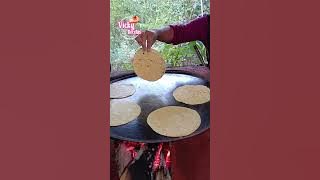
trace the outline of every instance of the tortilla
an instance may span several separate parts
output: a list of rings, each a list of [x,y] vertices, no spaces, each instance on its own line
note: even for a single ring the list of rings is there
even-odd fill
[[[123,98],[128,97],[134,94],[135,92],[135,87],[133,85],[129,84],[111,84],[110,87],[110,98]]]
[[[196,131],[200,126],[201,122],[201,119],[199,113],[194,110],[188,108],[176,106],[168,106],[156,110],[149,114],[147,121],[148,125],[157,133],[164,136],[173,137],[181,137],[189,135]]]
[[[173,93],[174,98],[179,102],[186,103],[184,104],[194,105],[203,104],[210,101],[210,90],[208,87],[201,85],[185,85],[175,89],[175,91]]]
[[[156,81],[158,80],[164,75],[166,67],[165,62],[160,53],[155,50],[152,49],[148,52],[141,49],[136,52],[136,53],[133,60],[133,66],[134,70],[138,77],[148,81]]]
[[[112,100],[110,103],[110,126],[118,126],[126,124],[134,120],[140,115],[141,111],[141,109],[139,105],[133,102],[120,100]]]

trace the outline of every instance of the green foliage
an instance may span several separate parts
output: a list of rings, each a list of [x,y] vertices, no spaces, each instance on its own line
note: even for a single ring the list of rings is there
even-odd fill
[[[138,44],[134,41],[134,36],[127,34],[126,30],[121,30],[118,26],[117,22],[123,19],[128,19],[135,15],[140,16],[140,21],[136,27],[136,29],[143,30],[158,28],[162,27],[166,25],[186,22],[200,15],[201,15],[201,0],[183,0],[179,1],[175,0],[111,0],[110,33],[111,31],[110,44],[111,48],[110,53],[112,66],[118,68],[115,70],[132,69],[131,63],[131,59],[138,48],[140,48]],[[153,47],[162,53],[169,66],[178,66],[183,65],[182,61],[190,59],[194,61],[194,63],[199,63],[195,52],[193,48],[194,44],[197,43],[202,55],[205,55],[205,47],[200,43],[196,42],[192,42],[174,46],[173,45],[157,42]],[[202,0],[204,13],[209,13],[209,0]]]
[[[167,63],[173,66],[183,66],[184,59],[185,60],[192,60],[192,63],[195,64],[199,63],[200,61],[196,55],[196,53],[194,47],[195,46],[197,46],[202,56],[206,59],[206,49],[204,45],[202,43],[198,42],[191,42],[183,44],[174,46],[175,45],[168,44],[164,45],[164,46],[160,51]]]

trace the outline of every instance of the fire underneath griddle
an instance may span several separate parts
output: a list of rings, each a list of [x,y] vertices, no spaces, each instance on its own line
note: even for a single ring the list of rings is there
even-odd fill
[[[130,176],[130,180],[155,180],[159,179],[164,180],[171,180],[171,152],[170,148],[171,148],[169,143],[160,143],[150,144],[138,143],[123,141],[117,141],[117,151],[120,152],[124,151],[128,153],[118,153],[118,158],[119,174],[120,178]],[[129,161],[126,159],[130,159]]]

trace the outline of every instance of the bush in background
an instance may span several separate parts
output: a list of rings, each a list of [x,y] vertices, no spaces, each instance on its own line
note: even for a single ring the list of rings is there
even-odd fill
[[[145,30],[162,27],[169,24],[173,24],[187,22],[201,15],[203,10],[204,13],[210,13],[209,0],[183,0],[179,1],[173,0],[111,0],[111,9],[110,30],[111,34],[110,41],[110,53],[112,68],[115,71],[128,70],[132,70],[131,59],[138,48],[140,48],[134,39],[135,37],[127,34],[127,31],[118,28],[118,21],[125,19],[129,19],[133,16],[136,15],[140,17],[140,21],[137,25],[136,28],[140,30]],[[196,43],[200,49],[202,55],[205,56],[205,48],[203,44],[198,42],[194,42],[186,43],[174,46],[170,44],[156,42],[153,47],[162,53],[169,67],[182,66],[194,64],[200,64],[193,47]]]

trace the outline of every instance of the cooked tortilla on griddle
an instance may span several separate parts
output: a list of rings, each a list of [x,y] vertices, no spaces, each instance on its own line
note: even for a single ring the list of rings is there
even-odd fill
[[[148,116],[147,121],[148,125],[157,133],[164,136],[173,137],[181,137],[189,135],[196,131],[200,126],[201,122],[201,120],[200,116],[197,111],[193,110],[189,108],[176,106],[168,106],[156,110],[154,111]]]
[[[174,98],[178,101],[186,104],[193,105],[203,104],[209,102],[210,100],[210,90],[208,87],[201,85],[183,85],[185,86],[178,87],[173,93]]]
[[[141,109],[139,105],[133,102],[122,100],[114,100],[110,101],[110,126],[118,126],[126,124],[134,120],[140,115],[141,111]]]
[[[114,83],[110,85],[110,98],[123,98],[128,97],[134,94],[135,92],[135,87],[133,85],[129,84],[122,84]]]

